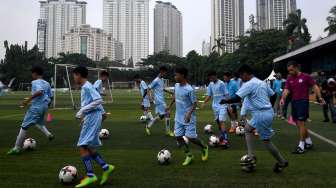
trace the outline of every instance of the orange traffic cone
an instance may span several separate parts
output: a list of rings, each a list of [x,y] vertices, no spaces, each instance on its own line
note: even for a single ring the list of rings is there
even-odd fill
[[[47,119],[47,123],[49,123],[53,121],[53,116],[49,113],[48,112]]]
[[[287,123],[288,121],[288,124],[296,126],[296,122],[294,121],[292,116],[289,117]]]

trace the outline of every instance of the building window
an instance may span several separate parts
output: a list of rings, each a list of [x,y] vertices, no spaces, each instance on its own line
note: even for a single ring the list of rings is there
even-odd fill
[[[80,53],[86,55],[87,55],[87,39],[88,41],[87,36],[81,36],[80,39]]]

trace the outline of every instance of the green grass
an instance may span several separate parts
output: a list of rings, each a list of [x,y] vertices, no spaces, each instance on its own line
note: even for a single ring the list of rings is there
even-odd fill
[[[297,132],[295,128],[280,120],[274,121],[274,127],[277,133],[274,137],[274,142],[290,162],[290,166],[283,174],[275,174],[271,171],[275,160],[263,149],[262,143],[258,142],[257,147],[258,164],[256,173],[246,174],[240,170],[239,161],[240,157],[246,153],[243,137],[230,135],[232,147],[225,151],[217,148],[211,149],[209,161],[205,163],[200,160],[200,152],[193,146],[193,151],[196,156],[195,162],[190,167],[181,167],[184,156],[183,151],[177,148],[175,140],[164,136],[164,127],[163,122],[155,124],[152,130],[152,136],[148,137],[144,134],[143,125],[138,122],[138,118],[142,113],[139,107],[139,98],[137,92],[115,91],[114,95],[115,103],[105,106],[106,110],[112,113],[111,117],[102,125],[110,131],[111,135],[110,139],[103,142],[100,152],[106,160],[116,166],[116,170],[109,183],[106,187],[122,188],[129,187],[191,187],[195,188],[200,187],[235,187],[239,188],[254,187],[270,188],[275,187],[305,187],[309,188],[336,187],[336,149],[332,146],[315,138],[315,149],[305,155],[298,156],[290,154],[297,143]],[[80,129],[78,123],[74,118],[75,110],[50,110],[56,119],[49,127],[56,137],[54,141],[49,143],[45,137],[35,128],[31,128],[28,134],[37,140],[38,146],[34,152],[26,152],[20,156],[9,156],[5,154],[13,145],[25,111],[18,108],[20,100],[24,97],[24,93],[17,93],[0,97],[0,188],[42,188],[65,187],[58,182],[58,172],[64,166],[70,164],[78,168],[80,177],[84,175],[84,171],[76,145]],[[320,107],[314,105],[311,112],[313,121],[309,126],[314,131],[330,139],[335,140],[336,125],[320,123],[322,119],[322,113]],[[208,136],[203,133],[203,126],[208,123],[212,123],[212,113],[209,108],[204,111],[198,111],[198,133],[202,139],[207,140]],[[156,159],[157,152],[163,148],[168,148],[172,153],[172,163],[167,166],[160,166]],[[68,103],[69,99],[65,96],[61,96],[58,100]],[[101,170],[95,165],[95,170],[98,176],[102,175]]]

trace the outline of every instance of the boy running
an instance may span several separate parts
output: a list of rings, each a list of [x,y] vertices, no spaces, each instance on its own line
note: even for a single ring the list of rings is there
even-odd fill
[[[232,74],[229,72],[225,72],[223,78],[224,81],[228,92],[228,98],[233,99],[237,97],[236,94],[239,88],[238,89],[238,84],[232,78]],[[238,120],[237,122],[238,117],[237,112],[238,104],[230,104],[232,105],[228,105],[228,111],[231,121],[231,127],[229,131],[229,133],[235,133],[236,129],[238,125]]]
[[[143,111],[144,115],[144,117],[145,115],[147,120],[153,120],[153,117],[150,111],[150,102],[148,93],[148,89],[149,89],[145,81],[141,79],[139,75],[136,75],[134,78],[135,81],[140,90],[141,96],[142,98],[141,107]]]
[[[43,80],[43,69],[39,67],[33,67],[31,73],[32,71],[32,94],[29,98],[25,98],[21,106],[23,108],[31,102],[31,105],[26,113],[19,133],[17,137],[15,145],[7,154],[10,155],[21,154],[23,145],[27,132],[30,127],[35,125],[40,130],[46,135],[49,140],[53,140],[54,136],[50,133],[48,129],[46,128],[44,118],[53,97],[50,85],[47,81]]]
[[[201,109],[204,109],[206,105],[211,99],[212,98],[213,99],[212,106],[216,122],[220,131],[220,141],[219,145],[224,149],[227,149],[229,146],[228,137],[225,125],[225,123],[227,116],[227,105],[222,105],[221,106],[220,101],[224,99],[228,99],[228,93],[225,85],[224,82],[218,79],[217,76],[216,72],[212,71],[208,73],[208,78],[210,81],[207,91],[207,96],[202,106],[201,105]]]
[[[254,77],[252,69],[248,65],[244,65],[238,70],[244,83],[237,93],[237,98],[233,99],[225,100],[221,101],[222,104],[229,104],[236,103],[243,100],[243,104],[241,112],[241,116],[245,122],[245,135],[248,152],[248,156],[251,163],[256,163],[256,159],[255,150],[253,142],[253,129],[256,129],[260,136],[260,139],[263,141],[266,148],[277,161],[274,167],[274,172],[281,172],[284,168],[288,166],[288,163],[283,157],[278,150],[276,146],[272,143],[271,139],[274,134],[274,130],[272,128],[272,124],[274,117],[274,112],[271,104],[269,98],[275,94],[271,88],[264,82],[255,77]],[[247,112],[251,112],[252,118],[247,124],[246,120]]]
[[[165,111],[166,107],[166,104],[164,94],[165,92],[171,94],[173,93],[167,90],[166,90],[164,85],[164,81],[163,79],[167,72],[167,68],[163,66],[159,68],[159,74],[152,82],[149,87],[149,92],[150,100],[153,101],[153,97],[152,95],[154,94],[155,111],[157,115],[146,125],[145,130],[148,136],[149,134],[150,136],[150,129],[155,122],[159,119],[163,120],[165,118],[166,135],[169,136],[173,137],[174,135],[172,131],[171,132],[170,121],[170,113],[169,113]]]
[[[109,73],[106,71],[102,71],[100,74],[99,79],[95,82],[93,86],[94,86],[94,87],[102,97],[103,96],[105,95],[103,89],[103,83],[107,81],[109,77]]]
[[[87,81],[88,72],[87,68],[83,67],[76,67],[73,71],[75,83],[81,86],[81,108],[76,114],[76,118],[81,121],[81,130],[79,140],[77,145],[80,150],[80,155],[84,164],[86,171],[87,176],[82,180],[80,184],[76,185],[77,188],[85,187],[96,182],[97,178],[93,171],[93,167],[91,163],[92,160],[96,161],[102,168],[104,172],[103,173],[100,185],[102,185],[106,183],[110,174],[111,174],[115,167],[106,163],[97,151],[96,148],[101,146],[101,142],[99,138],[99,133],[101,129],[103,106],[102,108],[103,101],[100,95],[92,85],[91,83]]]
[[[175,127],[175,136],[179,145],[183,147],[186,155],[186,159],[181,165],[186,166],[192,163],[194,157],[189,148],[188,144],[185,143],[183,136],[186,136],[190,141],[192,143],[202,148],[202,161],[206,161],[208,158],[208,146],[203,143],[198,137],[196,131],[196,116],[195,112],[197,104],[197,98],[196,100],[195,92],[191,85],[187,82],[188,70],[185,68],[177,68],[175,72],[175,79],[177,83],[175,85],[175,95],[173,100],[169,106],[166,110],[168,112],[170,111],[174,103],[176,102]]]

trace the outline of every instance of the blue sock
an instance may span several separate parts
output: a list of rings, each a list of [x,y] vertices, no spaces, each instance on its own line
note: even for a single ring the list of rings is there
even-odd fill
[[[86,156],[82,157],[82,160],[84,164],[86,171],[88,177],[92,177],[94,176],[93,169],[91,162],[92,159],[91,156]]]
[[[97,152],[91,156],[93,160],[94,160],[102,167],[104,171],[108,170],[109,167],[107,163],[102,159],[101,155]]]
[[[225,140],[227,141],[228,139],[227,131],[225,130],[223,130],[219,131],[221,132],[221,137]]]

